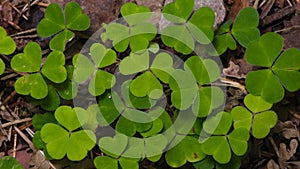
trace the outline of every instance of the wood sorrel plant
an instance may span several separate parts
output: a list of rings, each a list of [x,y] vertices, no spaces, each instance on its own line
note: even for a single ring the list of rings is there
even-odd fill
[[[225,23],[217,30],[213,31],[214,12],[206,6],[193,12],[194,0],[176,0],[163,8],[161,18],[171,22],[159,32],[158,25],[153,22],[153,13],[146,7],[130,3],[124,4],[121,9],[123,19],[107,24],[93,36],[93,41],[88,41],[81,53],[74,55],[72,65],[66,65],[64,53],[66,43],[76,35],[71,30],[82,31],[89,27],[90,21],[82,11],[79,5],[73,2],[67,4],[64,11],[56,4],[52,4],[46,9],[45,17],[38,26],[38,33],[43,37],[54,36],[50,43],[51,52],[41,65],[42,57],[40,47],[35,43],[28,43],[23,53],[15,55],[10,63],[13,70],[26,73],[15,82],[15,90],[21,95],[29,95],[46,110],[55,112],[34,116],[33,123],[37,131],[33,143],[44,151],[51,159],[61,159],[66,155],[70,160],[80,161],[95,147],[104,153],[94,159],[95,168],[126,169],[139,168],[139,162],[145,159],[156,162],[164,158],[169,166],[177,168],[188,162],[192,162],[197,169],[205,165],[209,168],[240,168],[242,157],[248,152],[248,141],[251,134],[256,138],[265,138],[277,121],[277,114],[271,109],[273,104],[282,100],[284,96],[284,88],[292,92],[300,89],[300,50],[292,48],[282,53],[283,40],[277,33],[267,33],[261,36],[258,27],[258,12],[252,8],[244,8],[238,15],[233,24],[229,21]],[[222,54],[228,49],[235,50],[238,44],[245,48],[245,61],[262,68],[248,73],[246,80],[246,87],[249,93],[244,99],[245,107],[237,106],[230,112],[223,111],[225,96],[223,88],[215,85],[220,75],[221,67],[216,56]],[[73,105],[60,105],[60,99],[73,99]],[[11,46],[11,51],[4,53],[0,50],[4,54],[11,54],[14,50],[13,43],[7,42]],[[110,134],[99,133],[107,128]],[[5,33],[0,33],[0,38],[7,38]]]

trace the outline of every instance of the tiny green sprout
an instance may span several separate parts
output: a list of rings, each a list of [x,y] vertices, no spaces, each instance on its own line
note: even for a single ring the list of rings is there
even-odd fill
[[[138,6],[133,3],[125,3],[121,8],[121,13],[127,23],[128,23],[129,27],[123,25],[118,23],[113,23],[115,22],[109,24],[105,26],[106,31],[104,35],[109,39],[112,40],[113,46],[118,52],[122,52],[126,50],[129,44],[132,52],[137,52],[144,49],[147,49],[150,43],[149,41],[153,40],[156,35],[157,31],[156,26],[153,24],[146,21],[151,17],[150,9],[144,6]]]
[[[0,159],[0,168],[3,169],[24,169],[20,163],[19,165],[19,162],[13,157],[9,156],[5,156],[1,158]]]
[[[90,48],[90,52],[92,57],[93,63],[85,56],[81,54],[76,55],[73,59],[74,70],[73,77],[75,81],[79,83],[88,80],[88,78],[92,75],[92,78],[89,83],[89,87],[88,88],[90,93],[95,96],[99,96],[105,92],[105,90],[110,89],[115,83],[115,79],[114,75],[100,69],[111,65],[115,62],[116,58],[116,54],[112,49],[108,49],[103,45],[98,43],[94,43]],[[94,76],[91,74],[95,72]]]
[[[214,13],[211,8],[207,7],[203,7],[199,9],[192,14],[194,6],[194,0],[175,0],[174,2],[170,3],[164,7],[162,11],[165,18],[171,22],[176,24],[174,25],[168,26],[162,30],[162,39],[163,43],[170,47],[174,47],[176,51],[180,52],[184,54],[188,54],[192,52],[195,48],[194,39],[198,42],[202,44],[209,44],[213,40],[214,36],[213,26],[215,19]]]
[[[238,156],[242,156],[247,152],[248,146],[249,133],[247,129],[243,128],[237,128],[229,133],[232,123],[232,118],[230,114],[226,112],[221,112],[216,115],[209,118],[203,124],[203,128],[205,132],[213,135],[207,137],[201,138],[202,146],[202,151],[208,155],[212,155],[215,160],[219,163],[224,164],[228,163],[231,159],[233,153]]]
[[[228,48],[232,50],[236,50],[236,45],[235,38],[243,47],[247,48],[249,44],[259,39],[260,33],[259,29],[257,28],[259,24],[259,17],[258,13],[255,8],[247,7],[243,9],[242,9],[237,16],[231,29],[230,31],[230,28],[232,21],[230,20],[224,23],[216,32],[215,39],[214,37],[213,44],[215,48],[215,52],[211,52],[210,54],[214,56],[218,56],[224,53]]]
[[[11,54],[15,51],[16,47],[16,45],[13,39],[9,36],[7,36],[7,34],[4,28],[0,26],[0,54],[8,55]],[[0,57],[0,75],[4,73],[5,69],[5,65],[2,59]]]
[[[49,155],[54,159],[62,159],[66,154],[69,159],[73,161],[79,161],[83,159],[86,155],[87,151],[91,150],[94,146],[96,141],[96,136],[92,131],[88,130],[77,130],[82,124],[87,123],[88,115],[84,109],[76,107],[72,109],[71,107],[67,106],[60,106],[55,112],[55,118],[60,124],[48,123],[43,126],[41,130],[41,136],[42,140],[46,143],[46,148]]]
[[[37,33],[42,37],[48,37],[57,34],[50,43],[50,48],[53,50],[64,51],[66,42],[72,39],[76,35],[70,30],[79,31],[83,31],[88,29],[90,25],[90,21],[89,17],[85,14],[83,14],[82,10],[79,4],[75,2],[70,2],[66,4],[64,12],[63,12],[61,7],[55,3],[51,3],[47,8],[45,12],[45,17],[40,22],[37,27]]]
[[[179,138],[184,136],[177,135],[173,142],[179,142],[175,140],[178,139],[182,139],[178,144],[166,153],[165,157],[167,162],[169,166],[176,168],[180,167],[187,163],[188,162],[197,162],[205,158],[207,156],[202,152],[201,145],[195,137],[191,136],[185,136],[184,138]]]
[[[274,111],[270,110],[269,110],[272,106],[273,105],[265,101],[262,97],[249,94],[245,97],[244,102],[248,109],[245,108],[240,106],[235,107],[231,112],[231,115],[233,119],[234,123],[234,128],[238,128],[242,127],[245,128],[250,131],[255,138],[263,138],[267,136],[270,131],[270,129],[276,125],[277,121],[277,115]]]
[[[297,91],[300,87],[300,80],[299,82],[300,74],[300,51],[295,48],[291,48],[287,50],[280,55],[280,53],[283,47],[283,38],[279,35],[275,33],[267,33],[262,36],[256,41],[250,44],[246,50],[245,55],[246,60],[251,64],[258,66],[266,67],[269,69],[264,69],[251,72],[247,74],[246,81],[246,86],[248,91],[253,95],[260,96],[265,100],[271,103],[276,103],[282,100],[284,96],[284,87],[291,92]]]
[[[24,49],[24,53],[21,53],[14,56],[11,61],[11,67],[15,70],[19,72],[23,72],[30,73],[25,75],[17,80],[15,84],[15,88],[18,93],[24,95],[30,95],[36,99],[40,99],[45,98],[48,94],[48,87],[44,78],[45,77],[51,81],[55,83],[61,83],[65,81],[67,77],[67,72],[64,66],[65,62],[64,53],[57,51],[51,52],[47,57],[44,64],[40,70],[42,59],[42,54],[40,46],[36,42],[31,42],[26,45]]]

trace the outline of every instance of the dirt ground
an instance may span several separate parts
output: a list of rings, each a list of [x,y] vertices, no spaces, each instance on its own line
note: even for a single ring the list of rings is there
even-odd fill
[[[296,169],[300,169],[300,149],[298,145],[300,141],[300,91],[292,93],[286,92],[285,99],[272,108],[278,113],[279,121],[277,125],[265,139],[257,139],[251,138],[250,143],[251,150],[243,160],[242,168],[249,169],[277,169],[281,168]],[[0,76],[0,125],[9,124],[14,122],[18,119],[28,119],[14,127],[0,128],[0,157],[6,155],[15,155],[19,162],[24,166],[36,166],[40,166],[42,162],[45,166],[49,166],[48,161],[39,154],[33,154],[31,149],[32,147],[31,138],[25,130],[27,127],[32,128],[30,121],[34,113],[42,111],[39,107],[34,106],[27,101],[25,97],[16,94],[13,87],[17,74],[11,70],[7,64],[8,69],[12,73],[7,73]],[[269,32],[277,32],[283,36],[285,43],[284,49],[294,47],[300,49],[300,0],[224,0],[225,14],[223,20],[234,19],[239,11],[243,8],[249,6],[256,6],[260,14],[260,29],[262,33]],[[37,36],[35,28],[43,16],[46,6],[51,2],[55,2],[63,5],[72,0],[57,0],[39,1],[32,3],[26,8],[29,0],[0,0],[1,4],[0,9],[0,23],[14,39],[17,44],[17,52],[22,51],[24,47],[28,42],[33,41],[38,42],[41,46],[44,53],[49,52],[48,45],[49,39],[42,39]],[[132,1],[140,4],[149,6],[153,11],[160,11],[166,1],[162,0],[149,0],[145,1],[141,0],[74,0],[79,3],[91,19],[91,28],[82,35],[82,39],[73,45],[72,49],[80,49],[84,42],[85,35],[90,35],[101,27],[101,23],[108,23],[119,17],[119,12],[120,8],[125,2]],[[224,74],[231,80],[244,84],[244,78],[245,74],[253,69],[252,65],[247,64],[243,58],[244,50],[238,47],[237,51],[229,51],[220,57],[224,65]],[[227,96],[226,109],[230,109],[235,106],[242,105],[244,95],[242,91],[238,89],[229,87],[227,91]],[[65,159],[53,162],[57,168],[92,168],[92,161],[88,159],[76,164]],[[163,159],[155,164],[144,160],[141,164],[141,168],[168,168]],[[71,55],[77,50],[67,50],[65,55]],[[5,62],[8,63],[12,56],[4,57]],[[181,168],[192,168],[190,163]],[[18,14],[24,10],[23,15]],[[15,154],[13,150],[18,150]],[[25,137],[30,140],[24,140]]]

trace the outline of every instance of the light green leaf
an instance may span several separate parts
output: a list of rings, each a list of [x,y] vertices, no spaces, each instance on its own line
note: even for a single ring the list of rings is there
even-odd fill
[[[232,33],[233,35],[236,39],[243,47],[247,48],[249,44],[259,39],[260,33],[259,29],[257,28],[259,24],[259,15],[255,8],[247,7],[243,9],[242,9],[236,18],[232,28]]]
[[[194,0],[175,0],[175,2],[170,3],[165,6],[162,11],[163,12],[163,16],[168,20],[175,23],[183,23],[188,19],[192,12],[194,7]]]
[[[129,42],[129,28],[121,24],[115,23],[111,23],[106,26],[106,33],[108,38],[113,41],[114,42],[112,42],[115,49],[119,52],[123,52],[127,49]]]
[[[100,144],[98,144],[101,150],[107,154],[118,157],[121,155],[127,146],[128,142],[128,137],[122,134],[117,133],[114,137],[104,137],[100,138],[99,143]]]
[[[194,50],[195,46],[194,41],[189,32],[184,25],[176,25],[172,26],[169,26],[163,29],[161,35],[162,40],[165,45],[171,47],[173,47],[175,50],[184,54],[189,54]]]
[[[283,38],[278,34],[271,32],[270,32],[263,35],[256,41],[250,44],[247,48],[245,52],[245,58],[247,62],[254,65],[267,67],[271,67],[281,51],[283,46]]]
[[[120,158],[119,161],[119,163],[122,168],[123,169],[139,169],[139,165],[137,161],[131,159],[125,158]]]
[[[147,21],[151,16],[151,12],[149,8],[145,6],[139,6],[134,3],[130,3],[132,2],[124,4],[121,8],[120,11],[122,15],[129,25],[139,24],[139,23]]]
[[[3,169],[24,169],[20,163],[19,165],[19,162],[13,157],[9,156],[5,156],[1,158],[0,159],[0,168]]]
[[[246,142],[249,140],[250,134],[249,136],[249,131],[245,128],[241,128],[243,127],[233,130],[228,136],[228,140],[230,144],[232,150],[236,155],[240,156],[244,155],[247,151],[248,147],[248,143]]]
[[[24,53],[21,53],[14,56],[11,61],[11,67],[15,70],[21,72],[36,72],[40,70],[42,56],[42,52],[40,47],[37,43],[33,42],[29,42],[25,47],[24,49]]]
[[[235,50],[237,48],[236,43],[234,39],[231,34],[227,33],[226,34],[216,35],[212,43],[215,49],[212,50],[214,51],[209,51],[212,56],[219,56],[223,54],[229,48],[231,50]]]
[[[213,109],[217,108],[223,104],[225,100],[225,97],[223,91],[218,87],[213,86],[211,87],[200,87],[199,92],[195,100],[193,106],[192,104],[192,109],[193,113],[199,117],[205,117],[210,114]]]
[[[41,20],[37,27],[37,32],[39,36],[43,37],[47,37],[55,34],[64,29],[65,25],[64,16],[63,12],[60,6],[56,3],[51,3],[46,9],[45,14],[45,18]]]
[[[97,117],[97,120],[100,126],[106,126],[112,123],[120,114],[123,111],[124,107],[122,102],[119,97],[117,93],[113,92],[111,93],[107,91],[103,95],[99,96],[99,107],[100,111]]]
[[[269,134],[270,130],[270,128],[273,128],[276,124],[278,119],[277,114],[273,111],[267,111],[260,113],[254,116],[254,118],[252,126],[252,135],[256,138],[261,139],[259,138],[264,138]]]
[[[58,34],[51,40],[49,46],[50,44],[50,49],[53,50],[57,50],[62,52],[65,51],[65,47],[67,43],[73,39],[75,35],[73,32],[66,29],[66,30],[63,31]]]
[[[153,125],[152,125],[151,129],[145,132],[139,133],[144,137],[149,137],[158,133],[162,131],[163,127],[163,123],[161,119],[157,118],[159,119],[157,119],[153,121]]]
[[[213,157],[218,163],[225,164],[229,162],[231,158],[231,152],[229,144],[227,141],[226,136],[211,136],[204,142],[203,142],[201,147],[203,152],[208,155],[212,155]]]
[[[77,82],[83,82],[87,80],[95,70],[96,69],[92,62],[85,56],[81,54],[78,54],[74,56],[76,58],[75,62],[73,59],[74,70],[73,77],[76,83]]]
[[[220,112],[214,116],[208,117],[208,118],[203,124],[203,128],[207,133],[217,135],[226,135],[231,127],[232,123],[232,118],[229,113],[225,112]]]
[[[146,72],[134,79],[130,85],[130,90],[133,95],[137,97],[143,97],[148,96],[153,99],[158,99],[162,96],[163,92],[163,89],[161,84],[151,72],[148,71]]]
[[[53,158],[56,159],[62,159],[65,155],[68,149],[69,133],[61,127],[58,125],[52,123],[48,123],[44,125],[41,130],[41,137],[43,141],[47,144],[46,146],[48,154]]]
[[[0,75],[4,73],[5,69],[5,64],[1,58],[0,59]]]
[[[173,65],[173,60],[171,56],[167,53],[163,52],[156,55],[156,56],[152,63],[151,67],[151,71],[162,81],[165,83],[168,83],[169,81],[170,76],[174,70]]]
[[[73,161],[79,161],[83,160],[86,156],[89,150],[90,150],[95,146],[96,138],[95,134],[92,131],[88,130],[81,130],[71,134],[70,138],[69,138],[67,154],[68,159],[72,160]]]
[[[298,49],[294,48],[291,48],[287,50],[281,55],[279,57],[272,68],[272,69],[275,74],[279,79],[283,85],[288,91],[293,92],[297,91],[300,87],[300,81],[297,79],[300,79],[300,72],[299,74],[300,66],[300,52]]]
[[[175,146],[175,147],[168,151],[167,152],[165,156],[166,160],[167,163],[172,167],[177,168],[183,166],[187,161],[190,162],[196,162],[201,160],[205,158],[206,155],[202,152],[201,144],[199,143],[197,139],[191,136],[185,136],[180,143]],[[175,136],[178,137],[183,137],[181,136]]]
[[[151,159],[152,158],[158,158],[157,161],[159,160],[162,154],[164,149],[165,149],[168,143],[168,142],[167,138],[163,135],[161,134],[160,134],[147,138],[144,139],[145,143],[145,151],[146,157]]]
[[[118,162],[117,160],[107,156],[99,156],[95,158],[94,161],[95,167],[98,169],[118,169]]]
[[[253,71],[248,73],[246,79],[246,86],[249,92],[254,95],[259,96],[260,96],[266,101],[270,103],[276,103],[282,100],[284,96],[284,90],[277,78],[274,75],[271,70],[260,70],[256,71]]]
[[[116,127],[116,131],[118,131],[118,132],[126,135],[130,137],[134,135],[136,132],[136,127],[135,123],[134,123],[126,118],[122,116],[121,116],[118,121]]]
[[[7,36],[6,30],[2,27],[0,25],[0,54],[8,55],[13,53],[14,52],[16,48],[16,44],[14,40],[9,36]]]
[[[171,98],[172,104],[177,108],[181,110],[184,110],[188,108],[194,101],[197,95],[198,87],[198,86],[194,77],[191,72],[180,70],[176,70],[172,73],[170,81],[170,87],[172,91]]]
[[[256,113],[264,111],[270,109],[272,106],[272,104],[267,102],[260,96],[255,96],[251,94],[249,94],[244,98],[244,102],[247,107],[253,112]]]
[[[140,54],[132,53],[127,57],[122,60],[120,64],[119,69],[122,74],[127,75],[134,74],[148,69],[149,67],[149,61],[150,63],[149,55],[148,51],[146,51]]]
[[[96,73],[96,74],[91,80],[88,87],[90,94],[95,95],[93,96],[98,96],[102,94],[107,90],[105,89],[109,89],[115,85],[116,81],[114,75],[102,70],[98,70]]]
[[[202,44],[207,44],[211,43],[214,37],[214,32],[213,27],[215,19],[215,15],[213,10],[211,8],[207,7],[203,7],[199,9],[192,15],[192,16],[187,24],[187,28],[188,28],[190,32],[197,41]]]
[[[215,81],[219,78],[220,74],[220,69],[216,62],[210,59],[205,59],[204,61],[201,57],[197,56],[191,56],[185,63],[185,70],[190,71],[191,71],[197,81],[200,85],[207,84],[208,84]]]
[[[64,68],[65,62],[65,57],[63,53],[58,51],[54,51],[50,53],[46,59],[44,64],[42,70],[43,75],[55,83],[60,83],[64,82],[67,78],[67,71],[65,67]]]
[[[237,106],[233,108],[231,112],[231,115],[234,122],[234,128],[238,128],[241,127],[246,128],[249,132],[251,127],[252,121],[252,117],[253,117],[251,113],[245,108],[240,106]]]
[[[88,118],[88,115],[84,109],[78,107],[73,109],[69,106],[61,106],[55,110],[55,117],[58,122],[68,130],[71,131],[73,131],[78,128],[86,122]]]
[[[18,79],[17,80],[14,87],[17,93],[23,95],[28,95],[30,94],[33,98],[37,99],[41,99],[46,97],[48,93],[48,88],[46,83],[40,73],[36,73],[34,74],[28,74]]]
[[[89,28],[90,24],[90,20],[88,16],[82,12],[81,6],[78,3],[74,2],[70,2],[66,4],[64,13],[65,15],[65,21],[66,27],[72,30],[81,31],[87,30]]]
[[[91,47],[90,50],[93,60],[95,64],[96,65],[100,68],[102,68],[108,66],[112,64],[116,61],[116,53],[111,49],[105,49],[107,48],[103,45],[98,43],[94,43]]]

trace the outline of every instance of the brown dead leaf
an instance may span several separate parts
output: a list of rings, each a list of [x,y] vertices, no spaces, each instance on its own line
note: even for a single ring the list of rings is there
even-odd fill
[[[289,148],[287,148],[285,143],[280,143],[279,152],[279,157],[281,161],[287,161],[291,159],[291,157],[293,157],[297,150],[298,146],[298,141],[296,139],[292,139],[290,142]]]
[[[233,5],[232,5],[228,15],[227,18],[227,19],[231,19],[234,20],[239,12],[244,8],[249,6],[250,5],[248,0],[234,0],[234,1]]]
[[[41,151],[37,151],[32,155],[31,160],[29,163],[29,169],[54,169],[54,166],[49,162]]]
[[[271,159],[268,163],[266,167],[266,169],[280,169],[279,165],[273,160]]]
[[[247,73],[253,69],[253,66],[247,63],[244,58],[240,59],[235,60],[235,64],[233,61],[229,61],[229,65],[228,67],[223,69],[223,72],[225,76],[233,77],[238,79],[245,78]]]
[[[279,121],[274,129],[275,132],[280,133],[281,133],[282,136],[287,139],[296,138],[300,141],[300,135],[299,130],[295,124],[293,122],[289,121],[283,122]]]

